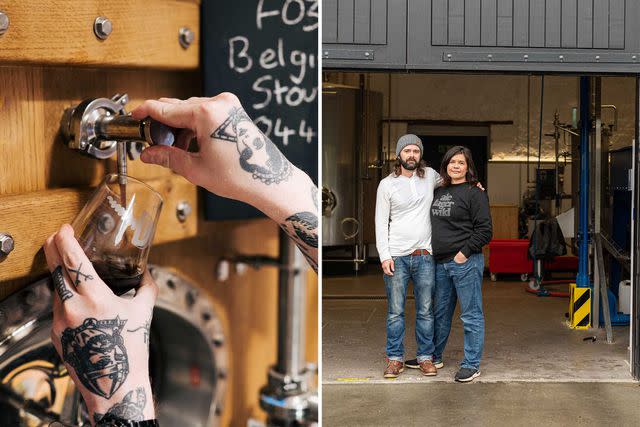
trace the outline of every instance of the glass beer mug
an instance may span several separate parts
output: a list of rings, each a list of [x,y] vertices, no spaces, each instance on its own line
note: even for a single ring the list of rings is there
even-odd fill
[[[77,239],[101,279],[119,296],[139,285],[146,267],[149,252],[154,236],[163,201],[162,197],[149,186],[134,178],[111,174],[106,177],[74,220],[72,224]]]

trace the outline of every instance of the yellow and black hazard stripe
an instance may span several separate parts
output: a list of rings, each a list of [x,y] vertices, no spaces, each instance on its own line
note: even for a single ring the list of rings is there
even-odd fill
[[[591,288],[577,287],[575,283],[570,285],[570,305],[569,309],[570,317],[570,327],[576,329],[589,329],[591,326]]]

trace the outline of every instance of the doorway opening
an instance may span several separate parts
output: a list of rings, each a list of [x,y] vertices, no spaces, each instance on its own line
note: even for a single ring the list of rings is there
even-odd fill
[[[326,137],[338,134],[328,113],[323,115],[323,189],[332,192],[327,177],[337,177],[334,165],[340,162],[327,155],[333,145],[354,144],[355,157],[351,166],[357,172],[352,192],[341,196],[353,202],[353,217],[357,219],[361,230],[371,229],[378,182],[389,174],[395,158],[395,143],[402,134],[413,133],[422,139],[426,162],[438,172],[444,151],[455,144],[469,147],[490,200],[494,239],[520,241],[520,247],[506,252],[522,251],[525,265],[521,271],[491,271],[489,259],[499,254],[485,246],[485,273],[483,291],[486,328],[482,381],[592,381],[631,382],[629,342],[629,320],[613,326],[613,343],[607,343],[601,302],[593,314],[591,329],[575,330],[568,326],[569,306],[569,281],[575,282],[577,263],[577,222],[580,164],[577,115],[579,104],[579,76],[545,76],[545,96],[541,98],[542,76],[485,74],[371,73],[324,71],[323,101],[344,86],[355,93],[354,99],[379,99],[376,108],[355,109],[352,120],[341,114],[341,119],[352,122],[355,137],[350,141]],[[323,382],[329,384],[347,381],[385,382],[382,376],[385,343],[386,295],[374,236],[370,233],[352,241],[359,249],[358,269],[349,268],[356,263],[348,256],[323,263]],[[590,193],[600,206],[599,220],[607,242],[615,244],[619,257],[605,249],[604,272],[609,282],[609,305],[612,315],[632,315],[629,288],[630,271],[618,264],[630,262],[631,188],[627,180],[619,185],[619,174],[629,177],[631,165],[622,165],[620,152],[630,151],[636,131],[635,78],[626,77],[602,77],[599,152],[601,156],[598,191],[592,175]],[[534,271],[528,267],[526,241],[541,218],[557,218],[565,238],[568,253]],[[442,371],[433,381],[451,381],[462,355],[462,324],[455,319]],[[409,289],[406,308],[405,329],[406,360],[415,357],[415,302]],[[532,292],[531,278],[540,274],[548,295]],[[323,210],[323,230],[341,221]],[[403,373],[401,381],[425,381],[418,371]],[[593,369],[594,359],[609,366],[607,370]],[[590,152],[596,152],[596,137],[592,131]],[[596,265],[592,255],[590,275]],[[331,254],[330,244],[322,250]]]

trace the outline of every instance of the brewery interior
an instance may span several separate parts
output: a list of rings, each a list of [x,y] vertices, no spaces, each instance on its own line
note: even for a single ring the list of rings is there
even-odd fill
[[[421,137],[426,163],[438,171],[443,153],[454,144],[471,148],[480,179],[488,194],[492,215],[494,240],[484,249],[485,263],[483,298],[486,323],[485,348],[479,382],[490,383],[506,381],[563,382],[605,381],[631,383],[630,326],[630,288],[632,147],[637,127],[637,89],[635,77],[538,74],[387,72],[323,70],[323,146],[322,155],[323,275],[322,300],[323,378],[325,399],[338,405],[329,419],[349,420],[348,412],[338,402],[357,389],[338,391],[343,385],[389,383],[383,376],[385,351],[386,294],[375,244],[374,215],[377,184],[392,171],[397,138],[409,132]],[[598,229],[603,243],[598,247],[595,236],[589,240],[588,271],[608,292],[592,291],[600,306],[593,309],[592,328],[573,327],[570,317],[570,282],[575,283],[578,272],[581,171],[581,108],[588,106],[588,158],[589,234]],[[537,222],[556,217],[566,241],[567,254],[545,262],[528,259],[529,238]],[[452,382],[462,354],[462,325],[456,313],[442,371],[435,377],[424,377],[419,370],[407,369],[394,383]],[[415,358],[413,295],[409,290],[406,308],[405,359]],[[590,84],[581,98],[581,81]],[[408,399],[420,389],[406,390]]]
[[[148,2],[55,1],[44,7],[40,1],[2,1],[0,12],[0,208],[0,426],[42,426],[58,420],[65,425],[90,426],[78,392],[51,344],[52,295],[42,246],[46,238],[75,217],[106,174],[116,172],[115,142],[78,145],[63,132],[68,108],[78,112],[84,100],[102,106],[91,113],[121,117],[147,99],[203,97],[204,76],[202,7],[217,8],[215,16],[225,19],[216,2],[155,0]],[[317,353],[318,277],[281,237],[280,227],[269,218],[208,221],[205,214],[206,194],[194,185],[165,168],[142,163],[136,156],[137,144],[128,144],[128,173],[156,190],[164,200],[149,258],[149,268],[160,289],[150,329],[150,369],[153,394],[160,426],[190,426],[265,425],[275,419],[310,420],[315,392]],[[279,392],[285,379],[291,393],[283,398]]]
[[[638,160],[638,16],[640,4],[626,1],[539,0],[513,1],[411,0],[406,2],[326,0],[323,9],[322,53],[323,57],[323,201],[322,370],[324,421],[358,425],[387,424],[521,425],[630,424],[640,416],[634,402],[640,370],[638,323],[638,228],[633,224],[640,206],[637,191],[640,175],[633,166]],[[377,182],[388,174],[398,136],[410,132],[422,138],[427,162],[436,167],[450,144],[469,146],[490,202],[494,238],[484,249],[483,303],[485,318],[485,343],[480,376],[469,385],[454,384],[454,374],[463,355],[461,321],[455,317],[442,368],[435,377],[422,376],[418,370],[407,369],[395,380],[385,380],[386,293],[375,247],[373,212]],[[406,306],[405,359],[415,358],[414,328],[415,308],[410,291]],[[562,230],[566,252],[533,242],[529,259],[529,230],[539,230],[540,243],[551,229]],[[358,395],[368,397],[361,409],[343,403]]]

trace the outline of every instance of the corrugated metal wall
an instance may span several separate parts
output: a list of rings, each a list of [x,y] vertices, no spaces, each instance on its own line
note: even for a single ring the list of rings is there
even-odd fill
[[[388,0],[325,0],[323,4],[324,22],[328,23],[322,30],[323,43],[387,45],[387,18]]]
[[[323,22],[322,32],[323,50],[323,58],[337,61],[342,64],[358,64],[359,68],[371,67],[376,68],[393,68],[406,63],[406,34],[407,0],[324,0],[322,4]]]
[[[462,46],[560,48],[607,49],[624,49],[625,0],[437,0],[433,0],[431,20],[431,45],[436,46]]]
[[[636,73],[640,70],[640,7],[639,2],[628,0],[324,0],[323,5],[323,55],[325,68],[393,68],[402,69],[543,71]]]

